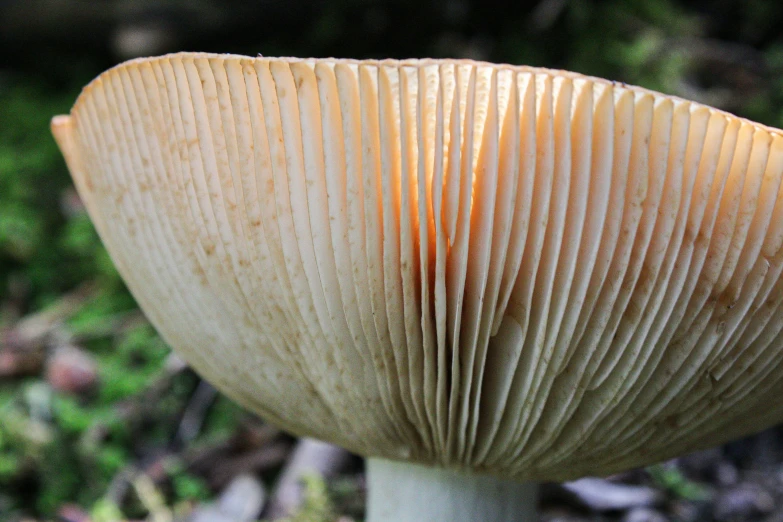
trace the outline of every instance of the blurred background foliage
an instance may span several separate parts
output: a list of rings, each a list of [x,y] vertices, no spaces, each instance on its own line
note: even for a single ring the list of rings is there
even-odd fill
[[[643,86],[710,104],[773,126],[783,127],[783,2],[760,0],[542,0],[526,2],[447,0],[341,0],[327,3],[302,0],[165,0],[0,0],[0,520],[16,520],[23,516],[51,517],[72,505],[97,520],[147,515],[150,499],[122,492],[123,476],[140,466],[163,462],[154,481],[166,505],[175,507],[209,498],[228,481],[198,467],[198,448],[222,448],[230,456],[239,433],[253,440],[290,447],[292,440],[262,431],[267,428],[223,399],[211,397],[207,388],[176,359],[141,316],[116,273],[77,197],[48,128],[51,116],[67,112],[84,84],[109,67],[131,57],[191,50],[248,54],[355,57],[462,57],[571,70]],[[316,520],[334,512],[323,485],[317,482],[309,489]],[[198,428],[183,434],[183,420],[191,407],[203,407]],[[270,478],[284,455],[269,460]],[[338,481],[330,488],[357,493]]]

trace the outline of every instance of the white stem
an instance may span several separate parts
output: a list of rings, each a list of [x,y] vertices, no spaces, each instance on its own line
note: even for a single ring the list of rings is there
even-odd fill
[[[535,484],[505,481],[482,475],[471,475],[451,470],[427,467],[415,464],[397,462],[380,459],[368,459],[367,465],[368,485],[368,497],[367,522],[469,522],[482,521],[505,522],[532,522],[536,520],[537,489]]]

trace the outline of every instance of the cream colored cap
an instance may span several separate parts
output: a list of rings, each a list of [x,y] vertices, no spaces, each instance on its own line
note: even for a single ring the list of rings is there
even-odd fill
[[[364,455],[453,467],[526,480],[562,479],[638,466],[752,432],[783,419],[783,279],[783,196],[783,137],[780,132],[692,102],[573,73],[454,60],[373,61],[280,59],[186,53],[128,62],[103,74],[86,87],[69,116],[55,117],[52,128],[93,221],[131,291],[164,338],[202,375],[235,400],[295,434],[319,437]]]

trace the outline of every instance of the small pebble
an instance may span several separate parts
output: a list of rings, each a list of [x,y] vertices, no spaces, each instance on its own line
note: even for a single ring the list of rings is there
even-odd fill
[[[628,511],[623,518],[621,522],[667,522],[667,517],[655,510],[647,508],[635,508]]]
[[[252,475],[245,474],[234,478],[220,496],[218,503],[219,509],[224,513],[234,517],[236,520],[245,521],[255,520],[260,514],[266,500],[266,493],[264,488],[260,481]]]
[[[216,503],[203,504],[197,507],[188,518],[186,522],[251,522],[257,519],[263,508],[266,498],[266,493],[260,481],[252,475],[245,474],[234,478],[222,493]]]
[[[770,513],[775,507],[775,501],[771,494],[758,485],[745,483],[724,491],[717,496],[713,510],[715,519],[720,521],[731,520],[745,520],[752,517]]]
[[[73,504],[65,504],[58,509],[58,518],[63,522],[90,522],[91,520],[89,514],[80,507]]]
[[[711,512],[711,502],[701,501],[678,500],[671,503],[670,507],[671,515],[671,519],[686,522],[692,522],[708,520],[712,519]]]
[[[79,394],[90,391],[96,385],[98,377],[97,370],[97,365],[92,356],[76,346],[70,345],[64,345],[56,348],[47,363],[46,374],[47,380],[54,390],[66,393]]]
[[[731,486],[736,484],[739,480],[739,474],[737,468],[732,464],[728,462],[721,462],[716,469],[716,481],[723,486]]]
[[[575,481],[564,483],[562,487],[576,497],[580,503],[594,511],[613,511],[631,509],[637,507],[648,507],[656,505],[663,500],[661,492],[651,487],[613,483],[607,480],[596,478],[584,478]]]

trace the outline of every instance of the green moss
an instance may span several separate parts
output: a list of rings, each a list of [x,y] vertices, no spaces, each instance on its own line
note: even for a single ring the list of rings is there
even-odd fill
[[[174,503],[185,501],[205,501],[211,498],[212,494],[206,482],[201,478],[185,472],[178,472],[172,476],[172,481],[174,497]]]
[[[649,467],[647,470],[656,485],[669,492],[676,497],[686,500],[696,501],[709,499],[710,493],[709,489],[703,485],[690,480],[676,467],[661,464]]]
[[[333,503],[329,496],[326,482],[320,475],[314,474],[309,474],[302,478],[305,488],[303,503],[299,510],[286,520],[286,522],[330,522],[335,520],[336,516]]]

